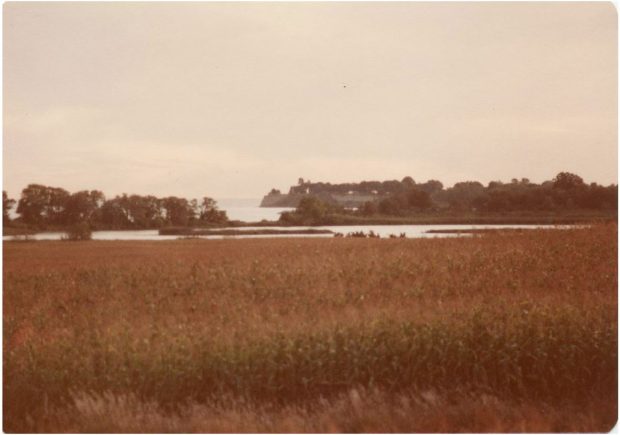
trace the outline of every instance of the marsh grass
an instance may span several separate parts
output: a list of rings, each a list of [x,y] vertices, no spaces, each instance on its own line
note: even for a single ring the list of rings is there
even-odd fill
[[[219,241],[44,243],[4,245],[4,431],[83,431],[87,432],[142,431],[285,431],[537,431],[608,430],[615,423],[617,404],[617,232],[615,224],[584,229],[498,234],[452,240],[295,239]]]
[[[535,404],[519,401],[507,401],[488,394],[473,394],[460,391],[443,392],[436,390],[428,390],[413,394],[389,393],[375,389],[354,388],[329,399],[320,398],[308,406],[291,404],[277,408],[232,398],[224,405],[204,403],[189,403],[178,412],[171,413],[156,402],[137,399],[134,395],[90,394],[81,393],[73,397],[73,405],[48,414],[46,418],[46,428],[62,428],[68,432],[100,433],[104,432],[127,433],[157,432],[198,433],[245,433],[249,432],[280,433],[370,432],[374,433],[393,432],[399,433],[414,432],[564,432],[575,431],[586,432],[596,428],[607,430],[614,424],[616,408],[608,402],[599,400],[578,406],[570,405],[560,408],[539,402]]]

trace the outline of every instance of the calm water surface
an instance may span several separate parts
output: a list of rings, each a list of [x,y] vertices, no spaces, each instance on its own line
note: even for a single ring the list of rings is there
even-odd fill
[[[531,229],[536,228],[553,228],[553,225],[352,225],[354,226],[288,227],[269,227],[270,229],[299,230],[311,228],[320,229],[325,229],[344,234],[361,231],[367,233],[371,230],[382,237],[389,237],[390,233],[399,236],[403,232],[409,238],[452,237],[468,235],[446,234],[428,234],[428,230],[453,229],[484,229],[517,228]],[[291,210],[291,208],[259,208],[260,199],[219,199],[218,204],[220,209],[225,210],[230,220],[239,220],[247,222],[257,222],[263,220],[277,220],[281,212]],[[158,230],[128,230],[126,231],[94,231],[91,237],[95,240],[175,240],[183,237],[176,235],[159,236]],[[330,234],[318,234],[290,235],[285,234],[281,235],[254,235],[232,236],[199,236],[206,239],[289,237],[334,237]],[[60,232],[47,232],[35,234],[28,238],[35,240],[60,240],[64,233]],[[4,236],[3,240],[7,241],[20,239],[20,236]],[[241,229],[263,229],[260,227],[247,227]]]
[[[426,231],[441,229],[482,229],[515,228],[533,229],[538,228],[554,228],[554,225],[357,225],[355,226],[332,226],[310,227],[269,227],[270,229],[297,230],[313,228],[318,229],[325,229],[345,234],[360,231],[367,233],[371,230],[382,237],[389,237],[390,234],[399,235],[404,232],[407,238],[454,237],[470,236],[466,234],[430,234]],[[93,240],[171,240],[182,239],[182,236],[172,235],[160,236],[157,230],[130,230],[126,231],[95,231],[92,235]],[[284,234],[280,235],[253,235],[231,236],[199,236],[200,238],[209,239],[254,238],[285,237],[333,237],[333,234],[307,234],[291,235]],[[58,232],[46,232],[28,236],[33,240],[60,240],[64,233]],[[4,236],[3,241],[19,240],[20,236]],[[245,227],[244,229],[264,229],[260,227]]]
[[[237,220],[245,222],[259,222],[263,220],[273,221],[277,221],[280,217],[281,212],[293,210],[292,208],[262,208],[257,206],[249,207],[238,206],[236,207],[230,207],[226,209],[227,215],[230,220]]]

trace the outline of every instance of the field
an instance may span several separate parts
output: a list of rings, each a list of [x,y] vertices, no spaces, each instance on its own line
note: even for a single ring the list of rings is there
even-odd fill
[[[570,230],[541,230],[444,239],[302,239],[187,240],[168,242],[4,242],[3,300],[4,430],[10,432],[334,432],[609,431],[617,420],[617,225],[610,224]]]

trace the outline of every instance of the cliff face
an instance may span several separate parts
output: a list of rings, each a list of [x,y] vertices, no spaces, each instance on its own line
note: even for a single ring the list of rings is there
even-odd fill
[[[343,206],[352,208],[361,206],[364,202],[377,200],[383,198],[379,195],[365,194],[336,194],[323,193],[313,196],[317,196],[324,201]],[[260,207],[297,207],[301,199],[306,196],[310,196],[309,194],[270,194],[263,197]]]

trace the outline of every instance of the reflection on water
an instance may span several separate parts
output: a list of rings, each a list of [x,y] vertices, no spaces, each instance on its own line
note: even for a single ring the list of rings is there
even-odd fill
[[[332,226],[310,227],[268,227],[272,229],[279,229],[291,231],[313,228],[318,229],[325,229],[344,234],[361,231],[367,233],[371,230],[385,239],[391,234],[398,236],[403,233],[409,238],[450,237],[458,237],[469,236],[466,234],[428,233],[429,230],[456,229],[460,230],[471,229],[482,229],[521,228],[525,229],[542,228],[553,228],[558,227],[553,225],[356,225],[354,226]],[[129,230],[125,231],[94,231],[91,237],[95,240],[170,240],[182,239],[182,236],[172,235],[160,236],[157,230]],[[293,235],[283,234],[281,235],[252,235],[230,236],[199,236],[199,238],[210,239],[288,237],[334,237],[330,234],[301,234]],[[47,232],[28,236],[33,240],[60,240],[64,233],[58,232]],[[19,236],[4,236],[3,241],[19,240],[24,238]],[[260,227],[236,228],[237,229],[265,229]]]

